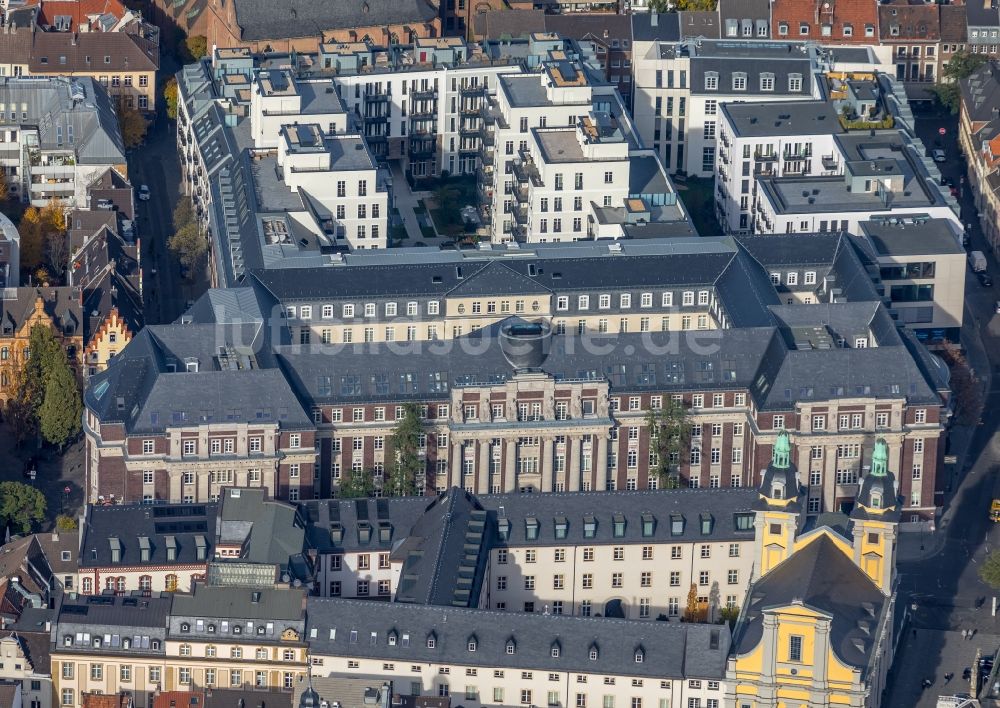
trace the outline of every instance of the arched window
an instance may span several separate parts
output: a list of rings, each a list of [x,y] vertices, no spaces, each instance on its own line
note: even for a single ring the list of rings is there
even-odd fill
[[[152,588],[152,577],[149,575],[144,575],[139,577],[139,589],[145,592],[150,592]]]
[[[118,576],[116,584],[116,590],[120,593],[124,593],[126,589],[126,578],[123,576]]]
[[[177,575],[173,574],[168,574],[165,578],[165,590],[168,592],[176,592],[178,588],[178,579]]]

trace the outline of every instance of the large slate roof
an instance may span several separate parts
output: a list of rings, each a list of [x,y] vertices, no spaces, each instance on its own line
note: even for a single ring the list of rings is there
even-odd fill
[[[204,504],[130,505],[89,506],[83,527],[83,536],[79,564],[80,568],[135,567],[150,567],[204,565],[214,554],[214,539],[217,504]],[[167,537],[173,537],[177,557],[172,561],[167,560]],[[140,538],[148,539],[149,559],[144,561],[140,549]],[[113,544],[121,548],[121,560],[113,563],[111,549]],[[197,550],[199,542],[203,544],[204,554],[199,559]]]
[[[85,75],[71,78],[64,77],[0,77],[0,102],[6,105],[25,104],[28,118],[21,123],[39,126],[39,140],[41,149],[66,148],[67,144],[60,141],[58,136],[68,136],[71,127],[74,135],[73,149],[80,164],[99,164],[116,165],[125,163],[124,148],[114,108],[106,90],[97,82]],[[83,101],[74,101],[71,96],[71,86],[83,92]]]
[[[365,0],[361,2],[320,0],[233,0],[236,12],[236,22],[242,30],[241,36],[242,40],[260,40],[318,36],[327,30],[430,22],[437,14],[437,9],[425,0]]]
[[[882,614],[886,606],[886,598],[878,588],[836,544],[829,535],[830,531],[821,529],[815,532],[818,536],[751,586],[749,603],[735,637],[735,653],[747,654],[760,644],[763,630],[764,616],[768,610],[798,603],[829,615],[832,619],[830,640],[833,650],[839,659],[866,672]],[[862,627],[863,622],[868,628],[867,633]],[[856,642],[862,642],[860,650]]]
[[[502,537],[498,531],[492,541],[495,546],[541,546],[664,543],[741,540],[753,539],[751,506],[758,496],[756,490],[749,488],[727,489],[589,492],[526,495],[479,495],[476,500],[489,512],[490,528],[496,530],[501,519],[509,521],[509,533]],[[528,519],[538,521],[538,538],[528,541],[526,532]],[[557,519],[567,523],[566,538],[556,538],[555,528]],[[625,519],[624,536],[614,536],[615,518]],[[584,535],[584,519],[595,521],[596,525],[593,537]],[[643,518],[653,522],[651,535],[644,535]],[[701,519],[710,521],[709,529],[702,529]],[[746,515],[750,515],[749,526],[739,527],[747,522]]]
[[[384,603],[310,597],[307,601],[307,628],[311,653],[315,656],[332,655],[389,661],[560,672],[662,678],[693,678],[718,680],[723,677],[731,638],[726,626],[639,621],[439,607],[431,609],[404,603]],[[590,648],[598,648],[598,660],[590,660]],[[514,653],[507,653],[506,645],[511,640],[516,644]],[[476,639],[475,651],[469,651],[469,640]],[[643,652],[642,662],[636,662],[636,650]],[[434,636],[434,648],[426,646],[429,637]],[[559,648],[558,656],[552,657],[554,644]],[[394,644],[389,643],[390,632],[396,637]]]

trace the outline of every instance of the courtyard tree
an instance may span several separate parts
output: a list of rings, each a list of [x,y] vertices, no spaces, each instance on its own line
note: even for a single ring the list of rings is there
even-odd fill
[[[17,533],[30,533],[36,524],[44,520],[46,511],[46,502],[44,497],[38,489],[24,483],[12,481],[0,482],[0,515],[11,530]]]
[[[389,476],[386,493],[392,496],[401,496],[414,495],[424,488],[426,470],[424,461],[420,454],[420,439],[424,432],[420,408],[416,403],[409,403],[404,406],[404,414],[394,430],[391,441],[395,459]]]
[[[375,488],[373,471],[369,469],[356,469],[352,468],[343,480],[338,490],[338,496],[345,499],[356,498],[364,498],[371,497],[374,493]]]
[[[650,433],[650,445],[657,458],[654,471],[663,487],[671,489],[679,487],[678,463],[689,450],[691,431],[691,423],[689,414],[682,402],[668,398],[660,408],[650,410],[647,416],[647,423]]]
[[[76,380],[68,364],[65,353],[60,346],[59,351],[61,356],[53,361],[46,378],[44,397],[39,412],[40,429],[44,439],[52,445],[62,446],[69,442],[80,432],[82,416],[82,403]]]

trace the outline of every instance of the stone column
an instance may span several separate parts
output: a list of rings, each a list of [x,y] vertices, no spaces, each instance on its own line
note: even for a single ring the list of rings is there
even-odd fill
[[[461,442],[453,439],[451,447],[451,456],[449,460],[449,468],[450,472],[449,479],[449,486],[457,486],[461,487],[462,471],[462,463],[463,447]]]
[[[553,481],[553,464],[554,444],[552,438],[547,436],[543,436],[540,441],[541,488],[540,492],[550,492],[554,490]]]
[[[503,487],[505,493],[517,492],[516,450],[516,442],[506,438],[503,443],[505,450],[505,459],[503,473]]]
[[[475,488],[476,494],[486,494],[490,493],[490,473],[491,453],[489,439],[478,440],[478,458],[477,481]]]
[[[181,501],[182,493],[182,477],[183,473],[179,470],[172,469],[168,471],[169,477],[169,501],[172,503],[178,503]]]
[[[604,488],[607,475],[607,450],[608,440],[605,432],[596,434],[597,442],[596,446],[592,446],[592,466],[594,470],[592,485],[592,491],[596,491]]]
[[[568,478],[566,488],[570,492],[580,492],[582,473],[582,438],[577,436],[567,438],[567,461],[565,474]]]

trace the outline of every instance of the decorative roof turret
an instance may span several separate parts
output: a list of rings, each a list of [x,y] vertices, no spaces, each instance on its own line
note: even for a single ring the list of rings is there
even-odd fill
[[[800,492],[796,466],[792,462],[792,446],[787,431],[781,430],[778,435],[772,449],[772,459],[764,473],[759,491],[762,505],[769,507],[786,509],[792,505],[796,505]]]

